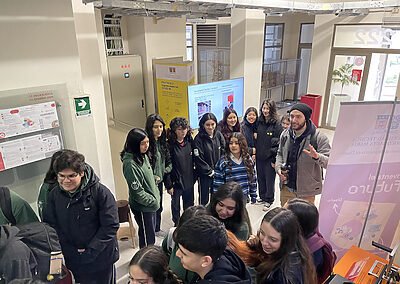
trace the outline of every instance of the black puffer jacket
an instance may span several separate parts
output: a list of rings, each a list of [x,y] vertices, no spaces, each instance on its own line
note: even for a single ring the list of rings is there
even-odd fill
[[[210,175],[214,169],[216,164],[220,158],[225,152],[225,140],[223,136],[220,131],[216,130],[214,135],[212,138],[204,131],[200,130],[194,139],[194,157],[195,161],[196,171],[198,175]]]
[[[8,283],[12,280],[17,279],[22,279],[31,278],[36,269],[37,263],[30,249],[21,241],[16,236],[19,231],[17,227],[6,225],[2,225],[0,228],[0,283]]]
[[[77,269],[83,270],[89,273],[99,271],[109,266],[118,260],[119,254],[116,233],[119,227],[119,222],[116,202],[110,190],[100,183],[98,178],[95,174],[90,166],[86,165],[84,176],[82,179],[80,188],[72,195],[58,186],[50,193],[47,206],[44,212],[44,221],[50,224],[57,231],[67,267],[73,271]],[[77,249],[85,249],[84,253],[79,253]]]
[[[206,284],[204,283],[223,284],[233,283],[236,284],[250,284],[252,283],[250,274],[242,260],[238,257],[235,253],[228,249],[226,249],[221,257],[215,262],[211,271],[205,275],[204,279],[199,279],[193,283],[199,283]]]

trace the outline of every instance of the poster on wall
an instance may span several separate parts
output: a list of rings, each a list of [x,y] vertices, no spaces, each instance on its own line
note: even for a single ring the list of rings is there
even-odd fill
[[[155,66],[155,70],[157,86],[157,94],[158,112],[168,126],[173,117],[183,117],[188,118],[188,105],[187,90],[188,86],[194,83],[194,77],[193,62],[183,62],[179,63],[173,62],[169,63],[164,61],[164,63],[157,63]]]
[[[56,105],[54,101],[42,103],[0,110],[0,139],[8,138],[43,130],[59,127],[59,122],[57,114]]]
[[[375,241],[388,246],[393,246],[394,237],[399,231],[400,201],[400,104],[397,104],[392,117],[394,102],[358,102],[354,103],[342,103],[331,151],[322,195],[320,203],[320,231],[331,244],[340,258],[353,244],[376,254],[383,253],[372,246],[370,242]]]
[[[52,133],[41,134],[35,135],[0,143],[0,171],[2,171],[51,157],[53,153],[61,149],[62,146],[59,135]]]

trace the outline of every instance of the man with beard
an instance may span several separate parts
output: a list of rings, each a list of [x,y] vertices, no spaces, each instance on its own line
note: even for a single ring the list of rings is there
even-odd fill
[[[320,132],[313,123],[310,118],[313,110],[307,105],[302,103],[298,103],[289,110],[290,122],[290,127],[282,132],[280,139],[280,143],[276,159],[275,169],[281,180],[281,205],[283,206],[287,201],[296,197],[307,200],[313,204],[315,200],[315,196],[322,192],[322,176],[323,178],[322,168],[327,168],[328,159],[331,148],[327,136]]]

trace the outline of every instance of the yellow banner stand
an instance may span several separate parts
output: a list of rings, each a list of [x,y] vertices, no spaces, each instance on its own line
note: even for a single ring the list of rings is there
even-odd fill
[[[177,58],[171,58],[171,62],[168,62],[168,59],[164,59],[160,62],[155,61],[155,75],[156,85],[157,107],[158,112],[164,120],[168,128],[171,120],[175,117],[182,117],[189,118],[188,109],[188,97],[187,92],[188,86],[194,84],[194,77],[193,62],[183,62],[185,61],[177,62]]]

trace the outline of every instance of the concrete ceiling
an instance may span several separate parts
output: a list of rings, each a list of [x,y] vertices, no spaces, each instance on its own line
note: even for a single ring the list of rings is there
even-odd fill
[[[96,8],[103,9],[115,14],[122,15],[148,16],[161,18],[166,17],[177,17],[186,16],[187,19],[210,19],[230,16],[232,8],[260,9],[264,10],[267,16],[280,15],[284,13],[289,13],[298,12],[314,14],[331,14],[335,13],[339,16],[344,15],[363,15],[377,11],[391,11],[394,7],[395,11],[400,5],[400,0],[383,0],[345,1],[335,2],[324,0],[317,2],[313,0],[307,1],[290,0],[292,1],[280,0],[199,0],[118,0],[82,0],[83,3],[93,3]]]

